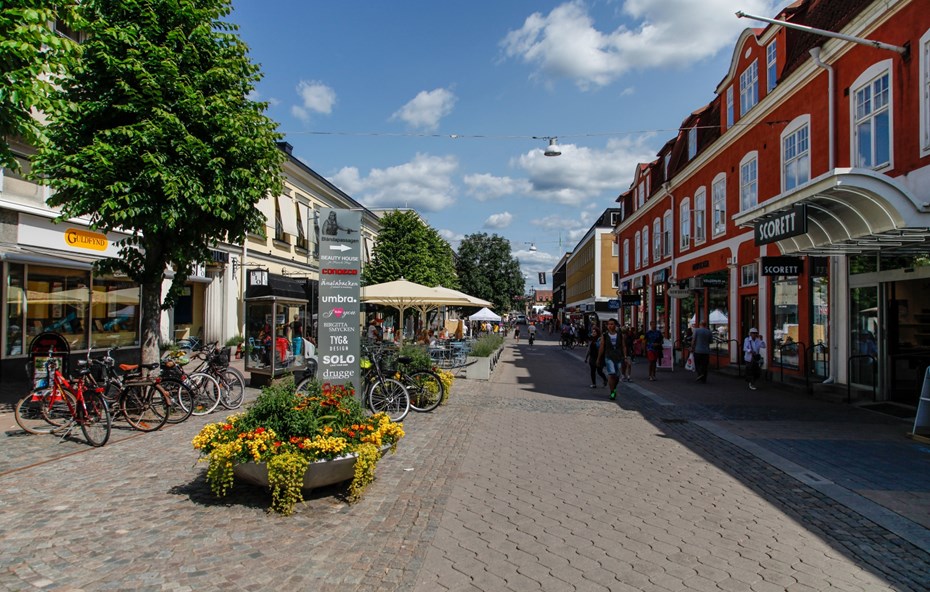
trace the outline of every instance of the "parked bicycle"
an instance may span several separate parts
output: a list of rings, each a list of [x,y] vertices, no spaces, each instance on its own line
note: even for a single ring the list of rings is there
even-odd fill
[[[394,371],[387,373],[390,377],[401,382],[406,387],[410,400],[411,409],[418,412],[430,412],[439,406],[443,399],[445,391],[443,383],[439,375],[431,370],[417,370],[409,371],[405,370],[414,359],[407,356],[400,356],[395,359],[396,363]]]
[[[217,379],[207,372],[198,371],[189,373],[184,369],[184,365],[189,361],[183,354],[170,353],[163,358],[161,364],[161,374],[164,382],[170,380],[180,383],[189,388],[193,396],[191,407],[191,414],[198,416],[209,414],[215,410],[224,396],[222,387]]]
[[[229,347],[219,348],[217,342],[213,342],[203,347],[200,351],[191,356],[202,361],[190,374],[206,373],[216,379],[221,389],[221,396],[218,402],[225,408],[231,410],[241,407],[244,399],[245,387],[245,379],[242,373],[236,369],[229,366],[231,351]]]
[[[170,394],[161,384],[161,379],[157,377],[142,377],[141,368],[152,370],[159,367],[158,363],[142,366],[122,364],[118,367],[126,373],[121,375],[116,369],[117,365],[112,355],[112,349],[108,349],[102,358],[87,359],[91,368],[90,380],[98,387],[109,405],[113,415],[123,416],[133,429],[145,432],[155,431],[163,427],[165,423],[174,417],[176,424],[180,415],[184,420],[190,415],[190,397],[180,405],[172,405],[173,400]],[[188,409],[182,408],[185,402]],[[180,397],[175,400],[181,402]]]
[[[80,426],[82,433],[89,444],[96,447],[103,446],[108,441],[111,431],[111,418],[108,406],[101,392],[90,386],[87,377],[91,373],[88,364],[80,364],[76,376],[70,380],[63,376],[60,370],[60,360],[54,357],[54,351],[50,350],[45,366],[47,377],[45,386],[35,390],[24,397],[15,405],[14,416],[17,423],[24,431],[35,434],[60,434],[62,439],[70,434],[76,426]]]

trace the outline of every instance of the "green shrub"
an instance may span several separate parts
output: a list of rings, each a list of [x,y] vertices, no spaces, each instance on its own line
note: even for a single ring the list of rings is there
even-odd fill
[[[472,345],[470,355],[477,357],[490,357],[495,351],[501,347],[504,342],[504,336],[492,334],[483,336],[475,341]]]
[[[237,335],[230,338],[226,341],[225,346],[228,347],[236,347],[240,344],[244,343],[244,339],[242,335]]]
[[[428,346],[412,344],[408,344],[401,347],[397,355],[411,358],[413,360],[405,365],[404,369],[409,372],[424,370],[431,370],[434,364],[428,352]]]

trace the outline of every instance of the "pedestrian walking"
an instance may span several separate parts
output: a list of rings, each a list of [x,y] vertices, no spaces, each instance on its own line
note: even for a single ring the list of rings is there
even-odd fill
[[[514,329],[514,338],[516,343],[519,343],[520,333],[520,329],[519,325],[516,325]]]
[[[749,334],[745,339],[743,345],[744,359],[747,363],[747,378],[750,390],[757,390],[755,384],[759,379],[763,362],[762,350],[765,348],[765,343],[759,334],[758,329],[751,328]]]
[[[624,350],[622,337],[617,330],[617,322],[614,318],[607,321],[607,331],[602,335],[598,358],[598,365],[603,365],[608,377],[608,385],[610,389],[610,399],[615,399],[618,387],[620,366],[624,356]]]
[[[664,338],[661,332],[657,330],[655,321],[650,322],[650,330],[646,332],[645,336],[646,354],[648,362],[648,373],[650,381],[656,381],[656,374],[657,362],[662,353],[663,344]]]
[[[634,332],[630,326],[625,326],[621,332],[624,350],[624,357],[621,369],[621,381],[626,382],[633,382],[631,377],[633,362]]]
[[[591,379],[590,388],[596,388],[597,384],[597,376],[600,376],[603,382],[603,387],[608,386],[608,379],[599,360],[600,348],[600,341],[601,335],[599,330],[596,326],[591,329],[591,339],[587,349],[585,360],[590,366],[590,373]]]
[[[699,325],[693,332],[691,341],[695,364],[695,368],[697,376],[696,382],[706,383],[709,366],[710,347],[713,335],[711,331],[707,328],[707,322],[701,321]]]

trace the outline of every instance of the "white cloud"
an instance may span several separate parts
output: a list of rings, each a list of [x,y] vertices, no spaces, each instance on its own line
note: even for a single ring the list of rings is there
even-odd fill
[[[480,201],[486,201],[520,193],[528,193],[532,188],[529,182],[524,179],[515,179],[508,177],[500,177],[485,173],[479,174],[466,175],[463,180],[467,188],[467,193]]]
[[[603,150],[599,150],[561,143],[562,155],[557,157],[545,157],[542,149],[535,149],[512,160],[510,164],[523,170],[531,187],[530,195],[545,201],[580,207],[586,205],[589,199],[608,193],[617,195],[630,186],[635,168],[638,163],[655,160],[655,149],[648,146],[649,135],[611,139]],[[605,203],[603,207],[610,207],[613,203]]]
[[[301,105],[293,105],[291,108],[292,115],[304,122],[308,121],[313,113],[326,114],[330,114],[336,101],[336,94],[334,90],[322,82],[316,81],[306,81],[302,80],[297,85],[296,90],[302,101]]]
[[[257,89],[253,89],[245,96],[248,100],[256,102],[260,102],[265,101],[271,106],[276,106],[280,104],[280,100],[276,98],[272,97],[265,99],[261,93]]]
[[[450,90],[440,88],[430,91],[421,91],[410,101],[392,115],[391,120],[400,119],[415,128],[433,130],[437,128],[441,119],[451,113],[457,100],[456,96]]]
[[[662,67],[685,67],[731,47],[733,41],[743,29],[759,24],[734,17],[737,10],[766,15],[775,13],[784,0],[625,0],[620,11],[630,19],[629,24],[621,24],[611,31],[598,30],[584,3],[580,0],[575,0],[558,6],[545,16],[538,12],[527,17],[522,27],[509,32],[500,43],[506,57],[520,60],[535,67],[534,75],[548,80],[566,78],[574,81],[578,87],[584,90],[608,85],[629,70]]]
[[[452,177],[458,167],[458,161],[452,156],[439,157],[418,153],[410,162],[383,169],[372,169],[366,177],[362,177],[357,167],[345,167],[329,178],[334,184],[365,206],[378,208],[407,207],[424,212],[433,212],[442,210],[453,205],[455,201]]]
[[[485,220],[483,225],[485,228],[500,229],[506,228],[512,223],[513,217],[511,213],[504,211],[506,212],[492,214]]]

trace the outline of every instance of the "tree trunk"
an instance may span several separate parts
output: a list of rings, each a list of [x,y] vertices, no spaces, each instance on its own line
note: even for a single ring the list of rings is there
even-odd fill
[[[161,300],[162,284],[159,280],[158,282],[147,282],[142,285],[141,312],[142,314],[141,321],[142,330],[140,351],[142,364],[156,363],[161,357],[159,345],[160,333]]]

